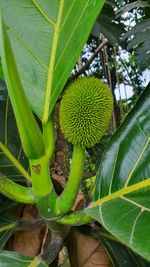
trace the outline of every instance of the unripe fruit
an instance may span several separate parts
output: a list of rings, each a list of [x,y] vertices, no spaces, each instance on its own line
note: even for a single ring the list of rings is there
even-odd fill
[[[73,144],[79,144],[83,147],[91,147],[100,141],[101,138],[104,134],[109,125],[112,113],[112,96],[110,91],[103,81],[93,77],[85,77],[78,79],[69,86],[64,95],[61,102],[60,109],[60,126],[63,133],[66,139]]]

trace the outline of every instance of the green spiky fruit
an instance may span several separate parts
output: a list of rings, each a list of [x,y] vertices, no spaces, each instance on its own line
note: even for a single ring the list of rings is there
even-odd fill
[[[79,144],[83,147],[91,147],[100,141],[101,138],[104,134],[109,125],[112,113],[112,96],[110,91],[103,81],[93,77],[88,78],[84,77],[85,78],[80,78],[71,84],[66,91],[62,99],[60,107],[60,123],[61,129],[66,139],[73,144]]]

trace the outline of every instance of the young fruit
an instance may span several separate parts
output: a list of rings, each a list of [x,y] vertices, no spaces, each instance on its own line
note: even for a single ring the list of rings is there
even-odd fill
[[[60,123],[61,129],[66,139],[74,145],[79,144],[83,147],[91,147],[100,141],[101,138],[104,134],[109,125],[112,113],[112,96],[110,91],[103,81],[93,77],[83,77],[85,78],[80,78],[71,84],[66,91],[62,99],[60,107]]]

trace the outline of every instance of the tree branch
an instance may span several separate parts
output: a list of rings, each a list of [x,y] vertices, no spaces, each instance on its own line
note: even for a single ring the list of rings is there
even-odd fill
[[[96,49],[92,55],[83,67],[74,75],[70,78],[70,81],[72,81],[85,72],[86,68],[87,70],[88,68],[95,58],[100,51],[108,42],[107,38],[106,40],[105,38],[102,42]]]
[[[15,230],[20,230],[18,231],[23,230],[31,230],[37,228],[42,228],[46,226],[46,224],[44,220],[45,219],[39,218],[41,219],[31,220],[30,221],[24,220],[20,220],[16,222],[16,225]]]

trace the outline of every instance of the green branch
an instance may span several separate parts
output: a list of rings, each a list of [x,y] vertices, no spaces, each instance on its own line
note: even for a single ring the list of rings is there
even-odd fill
[[[7,197],[17,202],[23,203],[26,204],[32,204],[36,203],[36,200],[34,196],[33,197],[32,189],[30,188],[28,188],[18,184],[3,176],[0,176],[0,193],[1,193]]]
[[[74,145],[72,161],[71,168],[68,181],[64,190],[60,196],[57,201],[56,208],[58,214],[61,213],[63,214],[69,211],[72,207],[74,203],[79,190],[82,177],[83,173],[84,161],[85,154],[85,150],[83,147],[82,149],[80,145]]]

